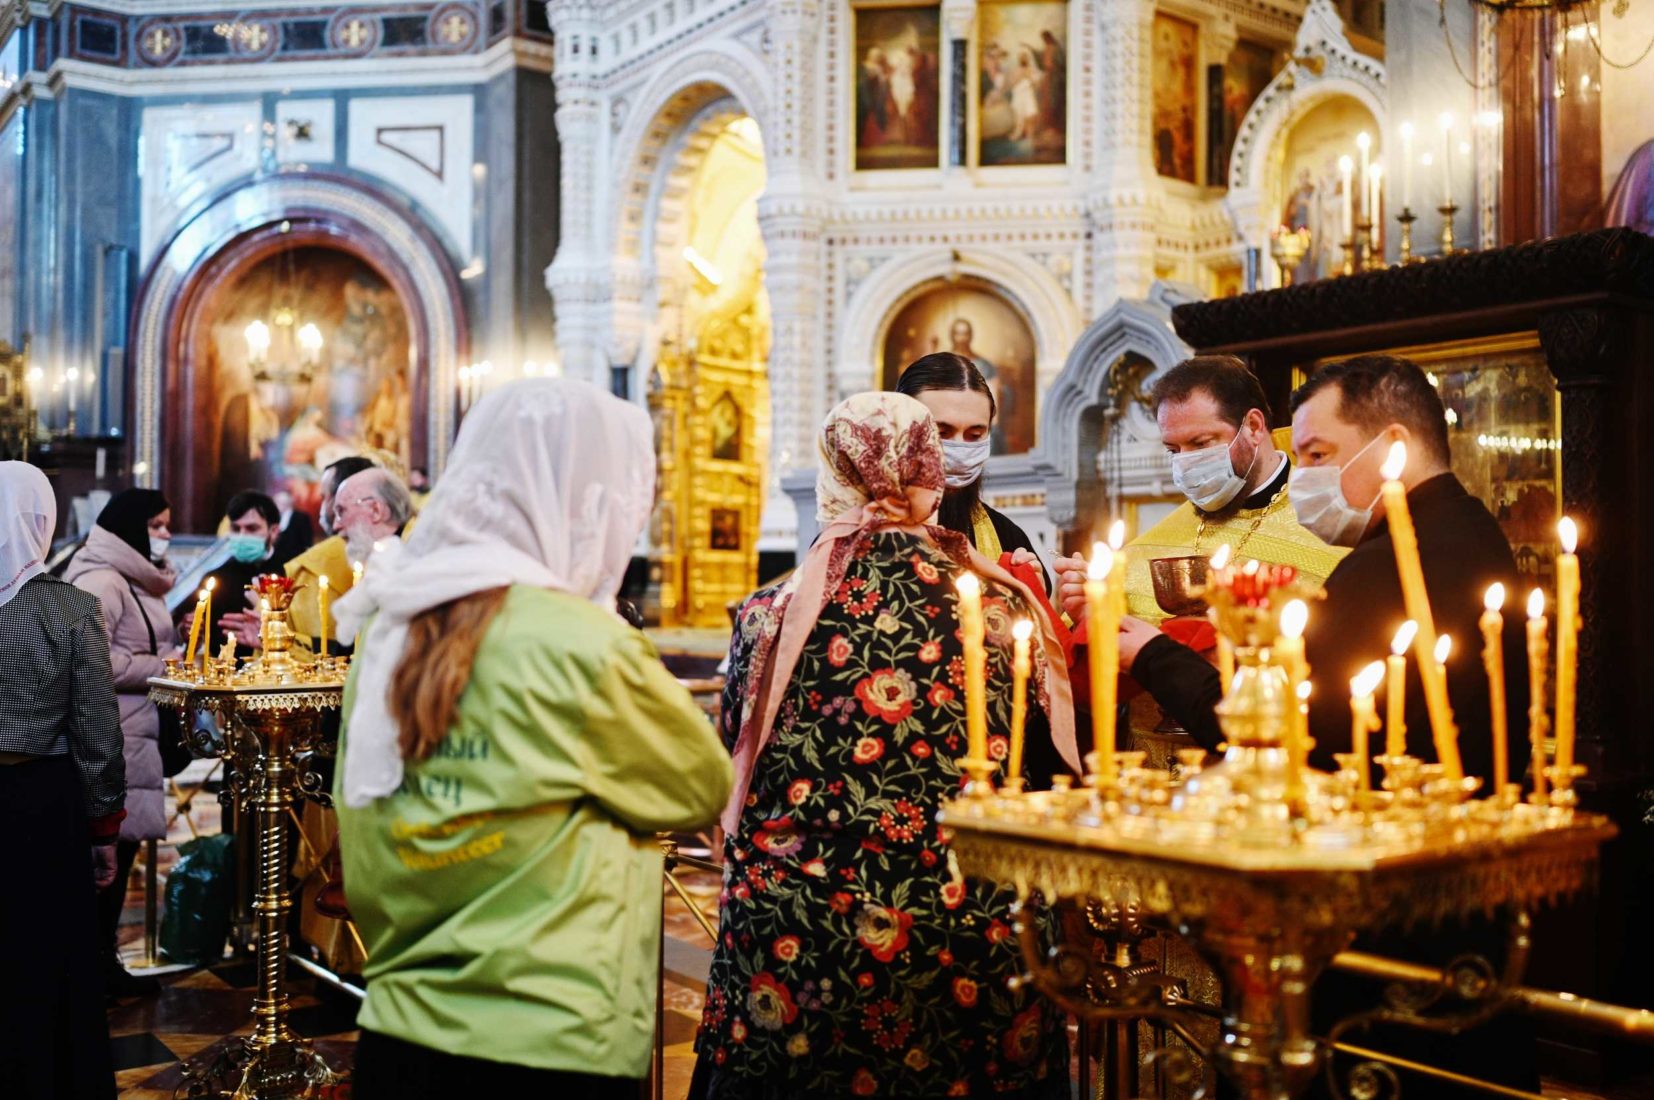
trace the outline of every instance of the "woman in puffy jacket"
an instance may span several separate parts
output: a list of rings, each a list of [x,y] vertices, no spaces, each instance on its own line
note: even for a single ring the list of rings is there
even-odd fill
[[[107,988],[112,995],[131,995],[151,991],[155,983],[130,976],[119,963],[116,934],[129,876],[140,841],[166,836],[165,781],[159,744],[160,714],[148,697],[148,678],[162,673],[165,659],[179,655],[178,635],[163,599],[176,578],[165,557],[170,540],[170,506],[165,496],[156,490],[132,488],[116,494],[102,511],[86,541],[67,567],[65,579],[99,599],[110,644],[112,673],[120,714],[127,776],[126,817],[121,826],[115,882],[99,892],[100,949],[106,952]]]

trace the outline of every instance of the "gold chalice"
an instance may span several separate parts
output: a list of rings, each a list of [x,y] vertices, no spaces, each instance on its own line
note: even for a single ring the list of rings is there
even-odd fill
[[[1209,559],[1203,555],[1150,559],[1149,566],[1156,601],[1160,608],[1172,617],[1203,615],[1207,607],[1205,592],[1210,573]]]

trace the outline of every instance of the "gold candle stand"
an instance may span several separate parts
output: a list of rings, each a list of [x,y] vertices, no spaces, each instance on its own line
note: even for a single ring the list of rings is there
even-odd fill
[[[1453,255],[1465,250],[1455,247],[1455,239],[1454,218],[1459,208],[1456,203],[1450,201],[1437,209],[1442,218],[1442,225],[1440,237],[1441,246],[1440,253],[1444,257]]]
[[[1417,221],[1417,217],[1408,207],[1404,207],[1400,214],[1395,217],[1401,228],[1399,243],[1399,264],[1406,265],[1422,262],[1423,258],[1414,254],[1412,239],[1413,225]]]
[[[334,657],[302,665],[291,653],[292,632],[288,616],[289,591],[274,594],[265,636],[268,650],[237,668],[234,659],[208,658],[204,670],[185,669],[179,661],[168,661],[165,675],[151,679],[149,698],[161,708],[179,713],[187,743],[196,755],[223,757],[230,791],[238,807],[253,822],[257,869],[253,909],[257,988],[253,1002],[253,1035],[228,1045],[213,1057],[184,1063],[177,1095],[192,1099],[293,1100],[316,1097],[339,1077],[289,1025],[290,1000],[286,985],[289,916],[293,905],[287,823],[302,798],[328,803],[316,762],[332,755],[333,745],[322,737],[322,712],[339,709],[348,661]],[[191,717],[201,710],[214,715],[221,739],[196,730]]]

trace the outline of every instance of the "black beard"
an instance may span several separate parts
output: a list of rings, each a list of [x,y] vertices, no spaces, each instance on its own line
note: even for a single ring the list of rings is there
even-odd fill
[[[975,510],[981,502],[981,485],[983,480],[979,477],[963,488],[945,490],[938,513],[938,523],[944,528],[964,535],[973,540],[973,519]]]

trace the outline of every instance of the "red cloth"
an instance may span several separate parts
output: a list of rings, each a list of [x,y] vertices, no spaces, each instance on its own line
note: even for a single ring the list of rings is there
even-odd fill
[[[1209,620],[1193,617],[1180,617],[1163,620],[1159,629],[1174,640],[1202,654],[1215,649],[1217,642],[1215,627]],[[1089,665],[1085,655],[1078,653],[1079,649],[1087,644],[1087,626],[1082,622],[1071,631],[1068,649],[1070,656],[1070,678],[1076,707],[1090,707]],[[1127,702],[1142,692],[1142,688],[1128,673],[1122,672],[1118,676],[1117,697],[1120,702]]]
[[[1011,552],[1003,552],[999,560],[999,565],[1027,588],[1045,612],[1062,647],[1065,660],[1071,670],[1074,666],[1074,654],[1077,637],[1065,627],[1061,616],[1051,603],[1045,591],[1045,580],[1037,562],[1031,561],[1013,565]]]
[[[128,813],[124,808],[101,817],[89,819],[89,830],[93,845],[113,844],[118,838],[120,826]]]

